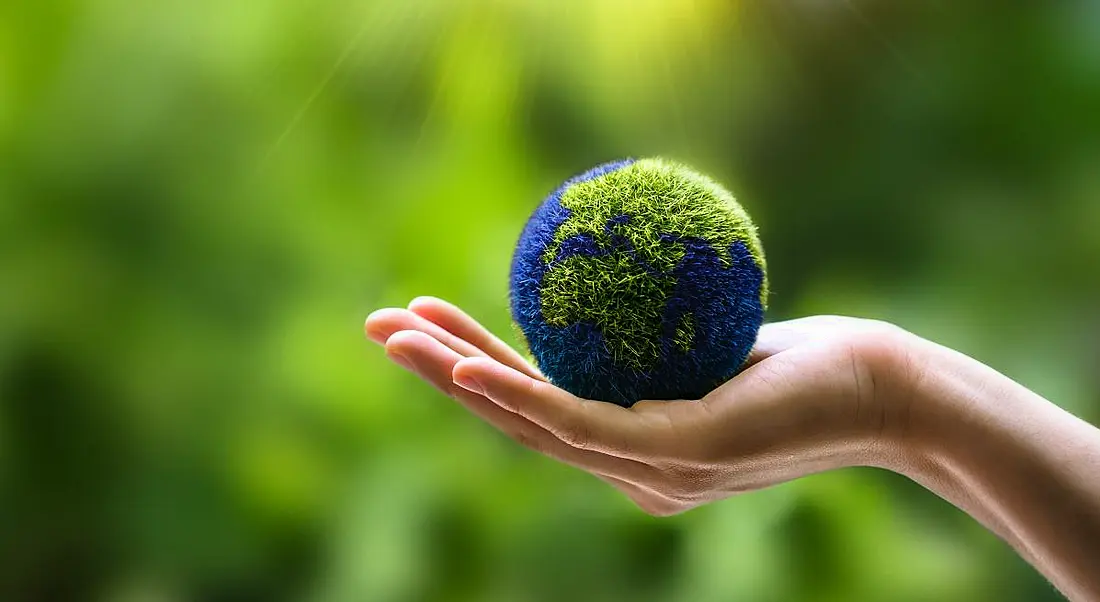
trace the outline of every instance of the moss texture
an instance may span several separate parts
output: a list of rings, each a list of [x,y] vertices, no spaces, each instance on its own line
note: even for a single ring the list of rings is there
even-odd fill
[[[677,163],[661,159],[644,159],[596,178],[569,186],[561,196],[561,206],[570,212],[568,219],[559,227],[540,258],[549,268],[542,283],[541,310],[547,323],[558,328],[581,322],[595,325],[603,335],[615,363],[641,370],[650,369],[661,356],[663,323],[670,295],[677,282],[672,273],[685,257],[685,241],[706,241],[724,266],[729,266],[731,245],[739,241],[747,247],[755,263],[766,273],[763,253],[753,223],[731,194],[711,179]],[[691,312],[680,315],[673,338],[676,350],[691,351],[696,329]],[[759,289],[760,305],[766,304],[767,280]]]
[[[668,271],[678,264],[684,253],[679,245],[664,244],[661,237],[694,238],[708,241],[723,259],[728,260],[728,246],[736,240],[744,241],[758,265],[766,272],[766,263],[755,225],[731,193],[713,180],[681,164],[660,158],[640,159],[623,168],[569,187],[562,195],[560,204],[571,212],[569,219],[559,228],[542,258],[548,263],[555,259],[563,242],[579,234],[588,234],[604,245],[609,244],[612,233],[623,236],[629,240],[641,260],[661,271]],[[609,232],[608,223],[621,216],[629,216],[629,222],[614,224]],[[766,287],[761,292],[761,303],[766,301]]]

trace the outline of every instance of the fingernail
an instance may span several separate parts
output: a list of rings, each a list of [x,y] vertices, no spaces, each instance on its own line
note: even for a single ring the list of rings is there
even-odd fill
[[[480,395],[484,395],[484,388],[481,383],[469,376],[462,376],[454,379],[454,383],[465,389]]]
[[[407,358],[402,355],[395,353],[390,353],[389,355],[390,359],[399,365],[408,370],[415,373],[416,371],[411,361]]]

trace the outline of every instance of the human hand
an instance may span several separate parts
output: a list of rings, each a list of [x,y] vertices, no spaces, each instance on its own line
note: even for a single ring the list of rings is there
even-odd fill
[[[814,317],[763,326],[745,370],[702,399],[690,401],[640,401],[630,408],[578,398],[551,384],[519,354],[455,306],[431,297],[413,299],[408,309],[390,308],[373,312],[364,326],[369,339],[384,345],[389,357],[464,405],[470,411],[528,448],[592,473],[625,493],[643,510],[656,516],[673,514],[741,492],[761,488],[811,473],[852,465],[888,466],[905,461],[910,366],[906,359],[907,332],[881,322],[839,317]]]
[[[1000,535],[1073,600],[1100,600],[1100,581],[1094,560],[1100,557],[1100,483],[1094,470],[1100,460],[1100,431],[976,360],[881,322],[839,317],[814,317],[763,326],[745,370],[698,401],[641,401],[628,409],[614,404],[580,399],[550,384],[517,353],[460,310],[441,300],[421,297],[404,309],[381,309],[366,319],[366,335],[385,346],[387,354],[523,445],[587,471],[618,488],[651,515],[671,515],[724,497],[829,469],[855,465],[879,466],[902,473],[948,500]]]

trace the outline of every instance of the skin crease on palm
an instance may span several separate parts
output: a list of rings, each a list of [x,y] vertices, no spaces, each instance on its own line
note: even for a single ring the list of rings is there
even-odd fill
[[[385,347],[388,357],[462,404],[466,409],[530,449],[589,472],[623,492],[648,514],[664,516],[810,474],[850,466],[872,466],[902,473],[965,511],[1009,543],[1072,600],[1100,600],[1100,431],[977,361],[883,322],[823,315],[763,326],[746,370],[701,399],[681,402],[641,401],[630,408],[580,399],[550,384],[522,356],[457,307],[436,298],[419,297],[407,307],[377,310],[366,319],[366,336]]]

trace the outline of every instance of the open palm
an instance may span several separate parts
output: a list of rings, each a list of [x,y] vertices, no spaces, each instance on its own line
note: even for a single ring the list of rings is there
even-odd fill
[[[672,514],[740,492],[760,488],[808,474],[851,464],[875,464],[890,454],[888,442],[905,424],[905,405],[884,401],[898,397],[896,389],[901,330],[879,322],[843,317],[815,317],[764,325],[745,370],[698,401],[640,401],[629,408],[579,398],[551,384],[522,356],[457,307],[434,297],[419,297],[405,309],[389,308],[373,312],[364,325],[368,338],[385,346],[387,355],[526,447],[587,471],[620,489],[644,510],[655,515]]]

